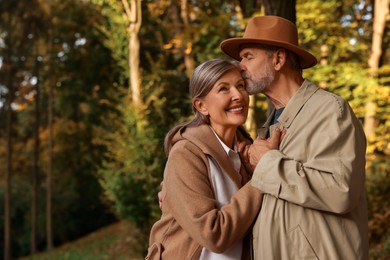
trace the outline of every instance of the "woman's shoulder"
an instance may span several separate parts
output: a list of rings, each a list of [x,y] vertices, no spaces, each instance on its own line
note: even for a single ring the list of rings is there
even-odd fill
[[[204,153],[200,147],[195,143],[187,139],[183,138],[184,139],[178,140],[176,141],[171,150],[169,154],[168,158],[179,157],[187,157],[191,156],[202,157],[204,156]]]

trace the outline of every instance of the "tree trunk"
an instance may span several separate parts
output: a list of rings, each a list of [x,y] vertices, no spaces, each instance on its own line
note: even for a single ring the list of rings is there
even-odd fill
[[[188,5],[186,0],[179,1],[170,1],[169,17],[171,21],[172,27],[172,38],[170,42],[171,49],[172,47],[174,54],[178,53],[183,57],[185,69],[185,73],[188,79],[192,74],[195,67],[195,62],[193,57],[192,50],[193,45],[192,40],[193,39],[191,30],[190,25],[188,9]]]
[[[128,61],[129,65],[130,81],[129,83],[130,87],[132,100],[135,107],[139,108],[141,104],[140,76],[140,71],[139,67],[140,61],[140,44],[138,34],[141,26],[142,20],[141,0],[130,0],[130,6],[127,0],[122,0],[123,5],[129,24],[128,28],[129,34],[129,45],[128,43],[129,50],[129,54]]]
[[[377,71],[379,67],[379,63],[382,53],[382,48],[383,36],[385,29],[386,24],[386,20],[389,14],[389,0],[375,0],[374,7],[374,15],[373,30],[372,43],[371,54],[368,63],[369,69],[370,67],[372,77],[377,77]],[[369,101],[366,105],[365,119],[364,124],[364,128],[367,138],[371,139],[375,137],[375,130],[377,122],[376,117],[376,112],[377,106],[375,102]]]
[[[12,191],[12,182],[13,168],[12,164],[13,150],[12,134],[13,124],[13,116],[12,103],[14,99],[14,89],[12,83],[12,78],[13,78],[11,65],[10,60],[5,58],[4,66],[8,71],[8,81],[7,79],[8,90],[5,107],[6,111],[7,118],[6,125],[6,141],[7,145],[6,152],[6,160],[7,164],[5,176],[4,197],[4,260],[10,260],[12,257],[12,236],[11,209],[12,201],[11,197]]]
[[[182,42],[183,42],[184,62],[186,69],[186,74],[188,78],[191,76],[194,69],[195,68],[193,55],[192,52],[192,48],[193,42],[189,39],[192,39],[190,32],[189,25],[190,27],[188,17],[189,17],[187,5],[187,0],[181,0],[181,18],[183,22],[184,28],[183,27],[184,32],[183,34],[184,36]]]
[[[48,73],[49,77],[47,81],[48,83],[47,87],[48,91],[48,129],[49,133],[48,142],[48,160],[46,180],[46,186],[47,190],[46,199],[46,229],[47,249],[49,250],[53,248],[52,223],[52,189],[53,191],[52,182],[52,176],[53,146],[53,123],[54,108],[53,106],[54,94],[53,90],[54,86],[54,76],[52,71]],[[49,42],[48,53],[49,70],[52,70],[54,65],[53,60],[54,58],[52,54],[52,29],[50,29],[48,33]]]
[[[31,229],[30,246],[30,250],[31,254],[37,253],[37,240],[36,242],[37,234],[37,226],[38,204],[38,190],[39,168],[39,148],[40,144],[39,135],[40,113],[39,107],[40,93],[40,88],[39,86],[40,82],[38,81],[36,85],[35,104],[35,109],[34,114],[35,114],[34,137],[34,144],[33,161],[32,178],[31,176],[32,188],[31,211]],[[36,60],[36,65],[35,72],[40,71],[37,67],[39,62]]]
[[[295,8],[296,4],[296,0],[262,0],[263,4],[265,13],[265,15],[272,15],[279,16],[285,18],[289,20],[295,24],[296,22],[296,10]]]
[[[321,66],[327,66],[328,64],[328,62],[329,48],[327,44],[323,44],[322,46],[321,44],[321,55],[320,62],[319,62]],[[326,80],[324,80],[319,82],[319,87],[325,89],[327,85]]]
[[[254,0],[250,1],[244,0],[238,0],[238,6],[235,7],[240,9],[239,13],[244,17],[247,18],[252,16],[254,12],[258,12],[261,8],[261,1],[259,0]],[[240,18],[237,19],[240,20]]]
[[[379,63],[382,53],[382,47],[383,37],[386,25],[386,21],[389,15],[389,4],[390,4],[389,0],[375,0],[374,7],[373,35],[372,40],[371,54],[368,63],[369,67],[373,70],[377,70],[379,67]]]

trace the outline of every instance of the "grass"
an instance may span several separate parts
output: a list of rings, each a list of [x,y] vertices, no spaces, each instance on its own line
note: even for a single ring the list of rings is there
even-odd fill
[[[18,260],[101,260],[105,259],[114,260],[144,260],[146,252],[141,251],[146,248],[145,247],[144,235],[133,225],[135,224],[125,221],[121,221],[100,229],[84,237],[72,242],[63,245],[50,251],[37,254],[21,258]],[[370,249],[370,259],[390,260],[390,236],[383,245]]]
[[[121,221],[98,230],[82,238],[49,251],[21,258],[19,260],[93,260],[113,259],[118,260],[140,260],[146,258],[142,251],[143,248],[139,239],[143,236],[138,229],[133,224],[126,221]]]

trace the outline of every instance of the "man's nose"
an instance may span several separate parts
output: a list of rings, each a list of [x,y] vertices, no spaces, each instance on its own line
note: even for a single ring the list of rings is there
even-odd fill
[[[246,70],[245,64],[244,63],[244,59],[242,59],[239,64],[241,71]]]

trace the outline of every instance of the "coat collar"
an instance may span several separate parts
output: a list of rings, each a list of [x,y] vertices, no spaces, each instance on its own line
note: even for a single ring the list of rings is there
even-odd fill
[[[197,147],[201,149],[203,153],[212,157],[222,170],[224,172],[230,177],[239,189],[242,185],[241,181],[245,181],[245,177],[235,171],[231,161],[221,144],[217,139],[212,130],[208,125],[202,125],[197,127],[188,127],[179,131],[179,136],[175,136],[179,139],[185,139],[196,145]]]
[[[288,128],[291,124],[301,109],[310,98],[318,89],[313,83],[308,80],[305,79],[303,83],[296,93],[295,94],[287,104],[283,112],[279,118],[278,120],[282,127],[284,128]]]
[[[276,127],[281,128],[289,128],[295,118],[299,112],[312,95],[320,89],[313,84],[313,83],[306,79],[305,79],[301,86],[295,94],[287,104],[283,112],[280,116],[277,124],[271,125],[272,119],[275,112],[275,107],[272,111],[263,126],[259,129],[258,133],[259,137],[263,137],[264,138],[268,130],[272,133]]]

